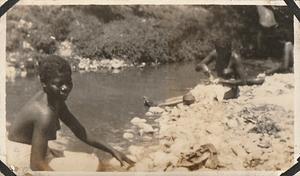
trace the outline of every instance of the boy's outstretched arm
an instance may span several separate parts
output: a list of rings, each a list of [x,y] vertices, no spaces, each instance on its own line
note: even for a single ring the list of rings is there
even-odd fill
[[[107,144],[103,142],[101,142],[93,138],[92,135],[90,135],[82,125],[69,110],[65,102],[61,110],[60,111],[60,118],[71,130],[75,135],[77,137],[84,142],[94,147],[109,153],[118,160],[121,164],[122,167],[126,161],[130,166],[131,165],[135,164],[135,162],[131,160],[122,153],[116,150]]]
[[[212,72],[208,67],[207,65],[213,61],[217,55],[217,54],[216,50],[211,51],[199,64],[197,64],[195,69],[196,71],[200,71],[202,70],[206,73],[211,77],[213,76]]]

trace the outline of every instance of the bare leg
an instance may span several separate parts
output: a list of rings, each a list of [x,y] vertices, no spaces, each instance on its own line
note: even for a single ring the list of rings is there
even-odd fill
[[[262,38],[262,31],[260,30],[257,35],[257,39],[256,37],[257,41],[257,44],[256,42],[257,46],[257,50],[259,54],[259,56],[263,55],[260,53],[263,53]]]
[[[293,61],[293,44],[290,42],[286,42],[284,46],[284,53],[282,59],[282,70],[284,71],[288,70],[289,65],[291,65],[290,63],[294,62]]]
[[[277,72],[279,72],[282,66],[283,65],[279,64],[274,67],[268,70],[267,70],[265,74],[267,75],[271,75]]]
[[[281,64],[276,66],[273,68],[267,71],[266,70],[266,75],[271,75],[277,72],[285,72],[289,70],[289,66],[292,66],[293,62],[293,44],[290,42],[285,42],[283,52],[282,61],[281,59]]]

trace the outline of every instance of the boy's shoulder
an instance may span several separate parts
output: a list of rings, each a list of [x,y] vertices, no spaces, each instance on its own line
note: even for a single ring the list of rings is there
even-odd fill
[[[18,114],[18,116],[23,116],[24,119],[38,121],[42,121],[46,122],[51,120],[51,116],[55,115],[48,105],[38,101],[30,101],[25,104],[25,105],[20,111]]]

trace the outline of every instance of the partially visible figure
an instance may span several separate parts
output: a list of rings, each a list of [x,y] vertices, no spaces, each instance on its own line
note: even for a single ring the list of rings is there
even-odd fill
[[[290,72],[293,67],[293,43],[287,39],[289,37],[283,37],[283,31],[280,30],[280,26],[277,22],[275,17],[274,10],[272,6],[256,6],[258,11],[259,19],[260,29],[257,35],[257,50],[260,56],[265,57],[280,57],[280,63],[264,73],[267,75],[270,75],[275,73],[279,73]]]
[[[241,58],[237,52],[232,49],[232,40],[228,37],[222,37],[224,38],[217,39],[214,44],[215,44],[215,49],[210,52],[196,67],[196,71],[204,71],[208,75],[211,82],[215,83],[219,83],[230,88],[230,90],[225,93],[223,99],[230,99],[237,98],[239,94],[239,90],[238,85],[245,85],[262,84],[264,80],[262,79],[246,79],[245,71],[242,64]],[[216,74],[211,71],[208,66],[215,59],[215,70]]]
[[[210,52],[196,67],[196,71],[200,71],[201,70],[205,72],[209,77],[209,78],[212,82],[219,83],[220,80],[215,79],[217,78],[225,79],[225,80],[233,78],[234,79],[239,79],[244,80],[245,76],[243,68],[240,57],[239,56],[235,51],[232,51],[232,45],[231,40],[227,37],[217,39],[214,44],[215,45],[215,49]],[[237,98],[239,93],[239,89],[237,85],[228,85],[230,86],[230,90],[226,92],[223,99],[228,99]],[[211,64],[210,63],[215,60],[215,67],[216,75],[209,69],[208,64]]]
[[[286,42],[284,43],[283,52],[283,56],[281,58],[281,62],[279,64],[272,68],[266,71],[265,75],[271,75],[275,73],[282,73],[293,72],[294,57],[293,50],[293,44],[290,42]]]
[[[126,163],[133,165],[134,163],[122,153],[113,148],[109,145],[91,135],[87,129],[82,125],[69,109],[65,101],[68,97],[73,87],[70,64],[65,60],[58,56],[51,55],[39,62],[38,70],[42,89],[33,96],[18,113],[9,130],[8,139],[15,142],[31,145],[30,162],[30,168],[34,171],[50,171],[54,169],[49,166],[47,155],[48,145],[49,140],[56,140],[56,132],[61,128],[60,121],[64,123],[75,135],[78,138],[82,141],[91,146],[109,153],[119,161],[122,166]],[[77,164],[81,164],[79,160]]]

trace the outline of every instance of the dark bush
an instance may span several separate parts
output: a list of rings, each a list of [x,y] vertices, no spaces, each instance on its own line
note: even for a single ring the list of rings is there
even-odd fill
[[[73,55],[94,59],[111,58],[119,58],[128,60],[134,63],[148,62],[158,62],[163,63],[199,59],[203,58],[212,48],[212,41],[220,37],[228,35],[234,39],[234,47],[240,51],[243,56],[252,57],[255,51],[256,37],[259,28],[257,11],[255,6],[174,6],[137,5],[133,6],[18,6],[8,13],[7,21],[7,51],[12,52],[29,52],[23,47],[24,41],[28,42],[35,52],[43,54],[51,54],[57,52],[59,44],[64,41],[70,41],[73,46]],[[293,20],[292,16],[285,7],[275,7],[275,12],[276,18],[281,27],[282,38],[288,40],[292,40],[293,36]],[[23,25],[19,25],[21,20],[23,20]]]

